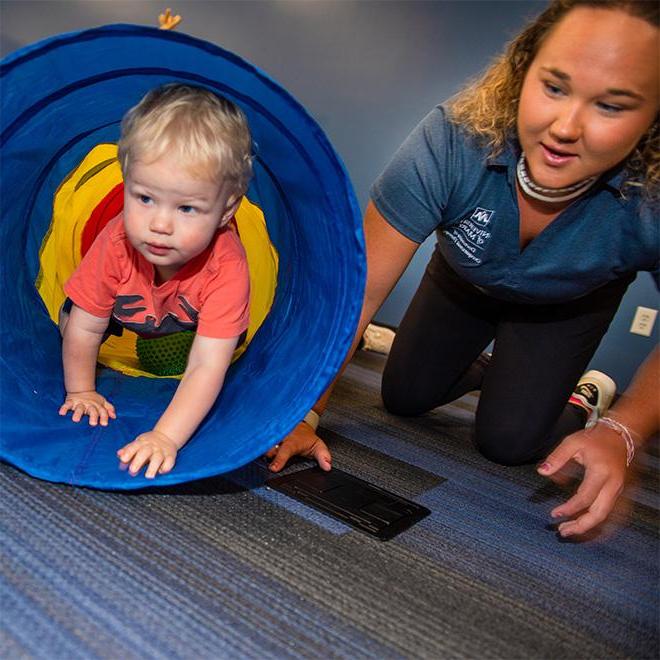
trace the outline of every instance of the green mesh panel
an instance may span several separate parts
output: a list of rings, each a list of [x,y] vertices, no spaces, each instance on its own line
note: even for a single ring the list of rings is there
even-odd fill
[[[136,343],[136,350],[141,366],[144,370],[159,376],[176,376],[182,374],[185,370],[191,346],[195,336],[195,332],[189,331],[181,332],[154,338],[146,338],[138,337]]]

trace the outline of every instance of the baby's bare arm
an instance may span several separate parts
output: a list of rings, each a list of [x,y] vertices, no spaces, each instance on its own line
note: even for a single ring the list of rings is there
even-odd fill
[[[136,475],[144,465],[149,464],[145,476],[150,479],[158,474],[170,471],[174,465],[177,452],[189,439],[211,408],[222,388],[226,372],[231,362],[232,356],[238,342],[238,337],[227,339],[220,339],[196,336],[192,346],[186,370],[172,400],[152,431],[140,435],[135,440],[119,450],[118,455],[122,463],[129,464],[130,474]]]
[[[72,420],[78,423],[84,415],[88,415],[90,425],[94,426],[100,421],[101,425],[107,425],[108,419],[116,417],[114,406],[95,390],[95,372],[98,353],[109,319],[94,316],[73,304],[69,317],[63,330],[63,341],[62,354],[66,395],[66,399],[59,411],[59,415],[66,415],[68,411],[72,411]]]

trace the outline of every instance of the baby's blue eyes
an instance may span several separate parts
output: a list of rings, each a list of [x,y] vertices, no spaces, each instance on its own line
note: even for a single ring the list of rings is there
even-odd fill
[[[188,204],[182,204],[177,207],[178,212],[184,215],[194,215],[198,213],[204,213],[205,211],[198,207]],[[153,206],[157,204],[160,205],[160,202],[156,202],[156,200],[150,196],[145,194],[137,193],[136,192],[135,197],[140,204],[144,206]]]
[[[182,214],[189,215],[196,213],[198,210],[197,208],[191,205],[182,205],[177,208]],[[146,206],[154,205],[154,199],[147,195],[139,194],[136,196],[140,203]]]

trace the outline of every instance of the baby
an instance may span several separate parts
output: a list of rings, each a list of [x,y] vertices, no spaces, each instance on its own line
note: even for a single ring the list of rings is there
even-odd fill
[[[104,340],[123,326],[147,338],[186,330],[197,330],[184,374],[171,402],[154,427],[117,451],[120,460],[134,476],[146,465],[147,479],[172,470],[178,451],[186,443],[210,409],[219,394],[234,351],[247,328],[249,311],[249,274],[245,253],[232,220],[252,175],[252,143],[246,117],[233,103],[204,89],[178,84],[169,84],[151,91],[122,120],[118,154],[124,179],[124,210],[102,230],[64,288],[68,298],[60,314],[66,399],[58,412],[64,416],[71,410],[74,423],[87,414],[90,425],[107,425],[116,415],[114,406],[95,389],[95,369],[99,349]]]

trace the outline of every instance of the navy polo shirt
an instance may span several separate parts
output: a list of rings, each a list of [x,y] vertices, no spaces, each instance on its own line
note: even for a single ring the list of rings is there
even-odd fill
[[[644,200],[638,192],[628,186],[622,195],[621,188],[626,176],[620,171],[610,172],[567,208],[521,251],[519,241],[519,211],[517,202],[515,169],[520,152],[519,145],[511,143],[498,157],[489,158],[489,152],[462,128],[448,121],[444,107],[438,106],[427,115],[408,137],[370,190],[372,201],[383,217],[404,236],[421,244],[435,229],[440,250],[451,267],[466,280],[495,297],[510,301],[542,304],[563,302],[580,297],[607,283],[641,271],[653,271],[657,285],[660,262],[660,234],[657,205]]]

